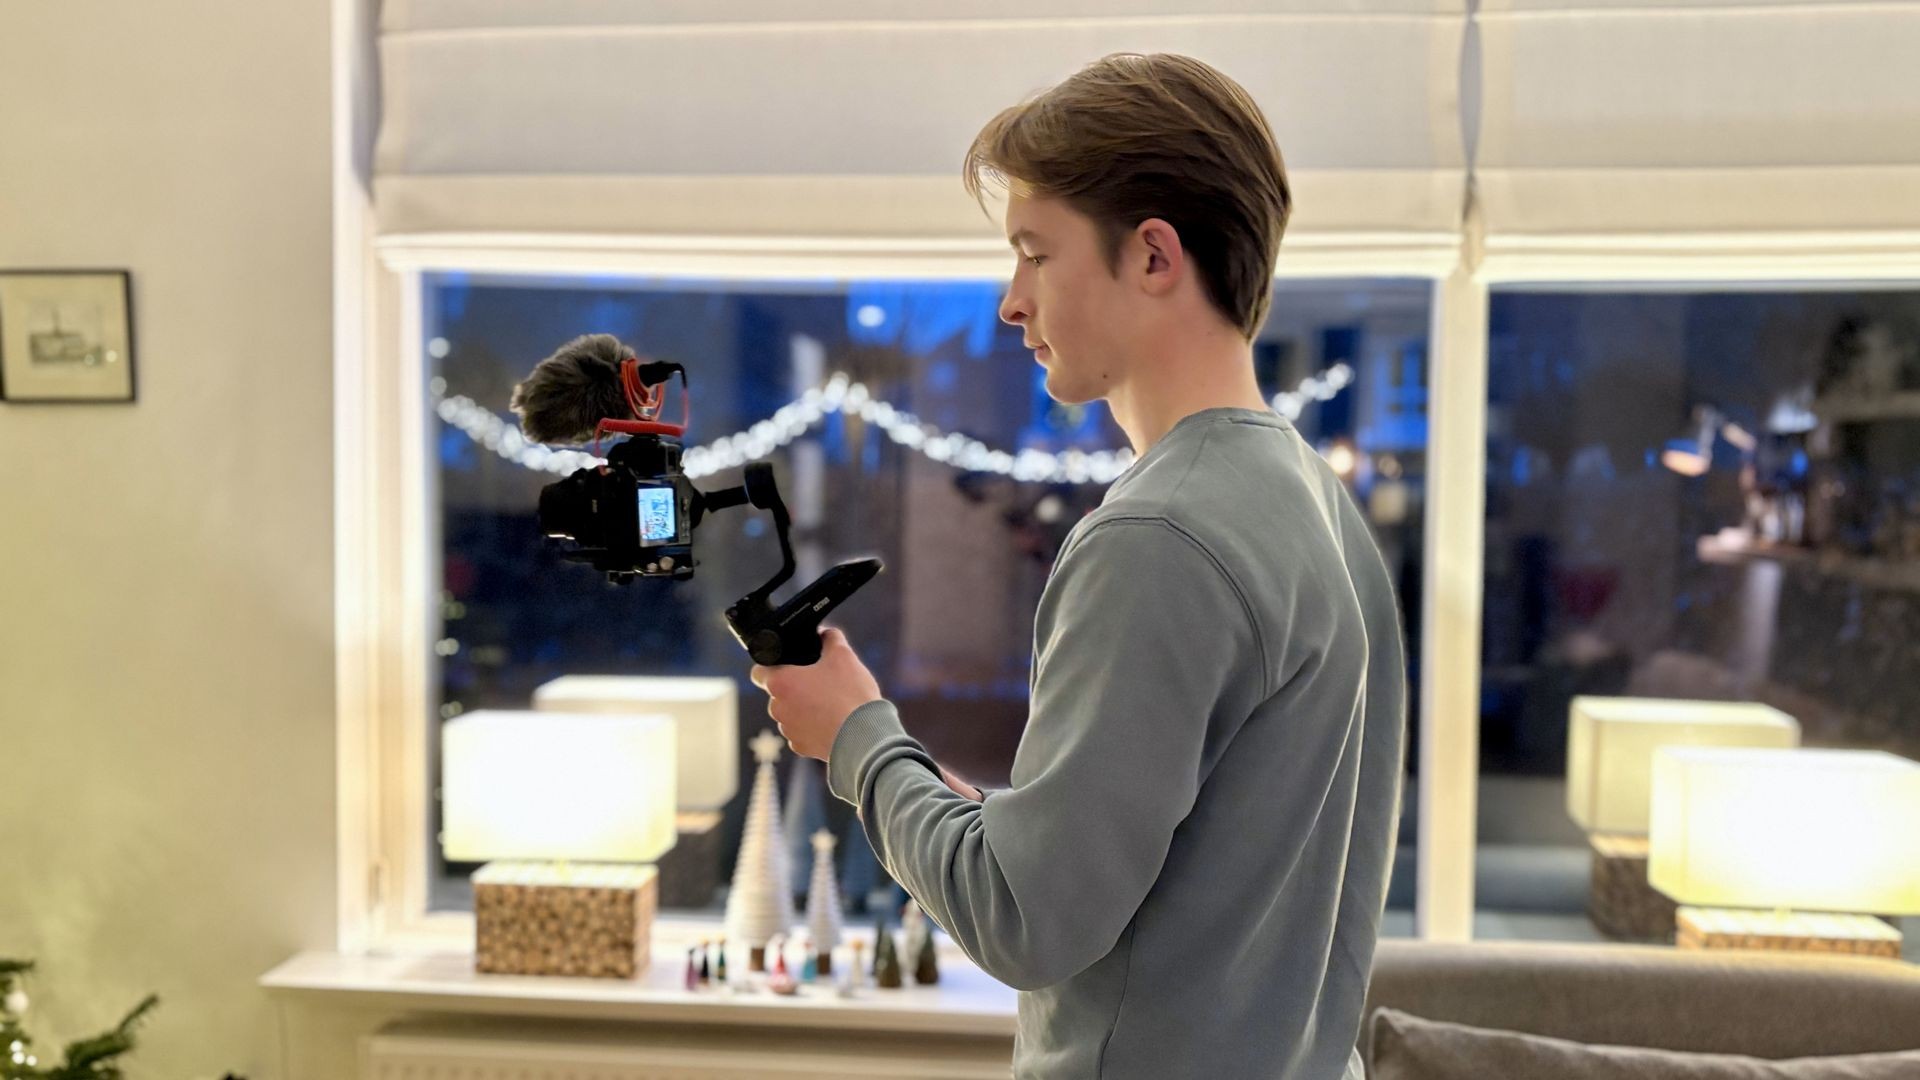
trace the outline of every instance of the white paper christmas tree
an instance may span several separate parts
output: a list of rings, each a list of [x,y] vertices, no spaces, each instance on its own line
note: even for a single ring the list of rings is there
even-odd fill
[[[770,731],[763,731],[750,742],[759,765],[746,814],[744,832],[728,898],[725,922],[727,938],[753,949],[758,956],[772,938],[788,932],[794,920],[791,884],[784,846],[775,768],[785,741]]]
[[[842,935],[841,901],[837,885],[833,855],[837,840],[829,830],[822,829],[813,834],[812,843],[815,855],[807,902],[807,920],[814,949],[823,966],[830,970],[832,951],[840,944]]]

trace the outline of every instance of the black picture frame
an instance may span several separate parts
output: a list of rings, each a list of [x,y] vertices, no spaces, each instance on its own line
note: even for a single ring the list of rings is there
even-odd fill
[[[137,402],[135,319],[130,269],[78,268],[16,269],[0,269],[0,402],[7,404],[129,404]],[[81,382],[65,375],[55,379],[33,377],[28,366],[40,362],[23,355],[22,343],[29,341],[31,312],[20,310],[31,302],[36,278],[56,305],[56,337],[69,339],[66,351],[79,346],[82,356],[107,348],[115,371],[98,378],[106,392],[74,393],[71,388]],[[120,322],[98,328],[102,339],[90,343],[82,333],[57,331],[58,294],[66,290],[54,285],[87,278],[99,279],[91,283],[119,305]],[[114,355],[113,346],[124,342],[124,357]],[[64,392],[52,388],[64,383]]]

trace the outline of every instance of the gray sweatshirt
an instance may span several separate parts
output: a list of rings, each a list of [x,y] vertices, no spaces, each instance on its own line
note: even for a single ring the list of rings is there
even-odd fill
[[[1019,990],[1014,1073],[1023,1080],[1231,1080],[1359,1076],[1354,1048],[1388,883],[1402,774],[1405,696],[1402,636],[1392,587],[1364,520],[1328,466],[1284,419],[1271,412],[1219,407],[1187,416],[1144,454],[1070,534],[1043,593],[1036,618],[1030,714],[1007,788],[976,802],[950,792],[889,701],[870,702],[850,715],[830,751],[831,790],[857,807],[880,862],[985,971]]]

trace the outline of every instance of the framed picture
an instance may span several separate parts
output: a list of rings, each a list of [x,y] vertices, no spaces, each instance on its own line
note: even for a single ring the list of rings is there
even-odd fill
[[[135,400],[134,357],[130,272],[121,270],[0,270],[0,399],[10,403],[63,402],[131,402]]]

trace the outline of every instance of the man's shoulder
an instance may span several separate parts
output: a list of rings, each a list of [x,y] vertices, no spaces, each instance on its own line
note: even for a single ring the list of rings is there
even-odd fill
[[[1120,500],[1109,502],[1091,511],[1073,528],[1061,550],[1061,559],[1080,552],[1120,557],[1205,547],[1187,526],[1162,506]]]
[[[1044,627],[1063,610],[1102,610],[1110,602],[1133,614],[1129,624],[1157,628],[1144,639],[1166,647],[1193,647],[1196,642],[1211,642],[1213,648],[1225,648],[1223,634],[1239,643],[1253,670],[1267,671],[1266,635],[1245,567],[1235,567],[1216,530],[1161,510],[1121,503],[1104,505],[1080,521],[1063,550],[1043,595],[1038,626]]]
[[[1220,579],[1239,592],[1242,587],[1222,555],[1218,537],[1198,521],[1151,507],[1107,504],[1088,514],[1071,532],[1055,564],[1055,579],[1067,567],[1066,576],[1076,583],[1087,581],[1090,575],[1105,578],[1117,573],[1121,579],[1148,576],[1186,582],[1198,587]]]
[[[1181,433],[1175,444],[1156,449],[1114,484],[1101,508],[1158,515],[1191,522],[1231,518],[1236,508],[1246,509],[1248,504],[1296,498],[1318,480],[1319,459],[1284,422],[1263,423],[1224,415]]]
[[[1244,592],[1284,595],[1300,580],[1335,572],[1344,558],[1337,539],[1341,496],[1336,482],[1315,474],[1319,459],[1309,448],[1303,461],[1291,446],[1260,445],[1236,424],[1219,424],[1220,439],[1189,439],[1180,454],[1157,458],[1152,471],[1111,488],[1106,499],[1076,525],[1061,552],[1061,558],[1095,556],[1099,552],[1200,566],[1210,564]]]

